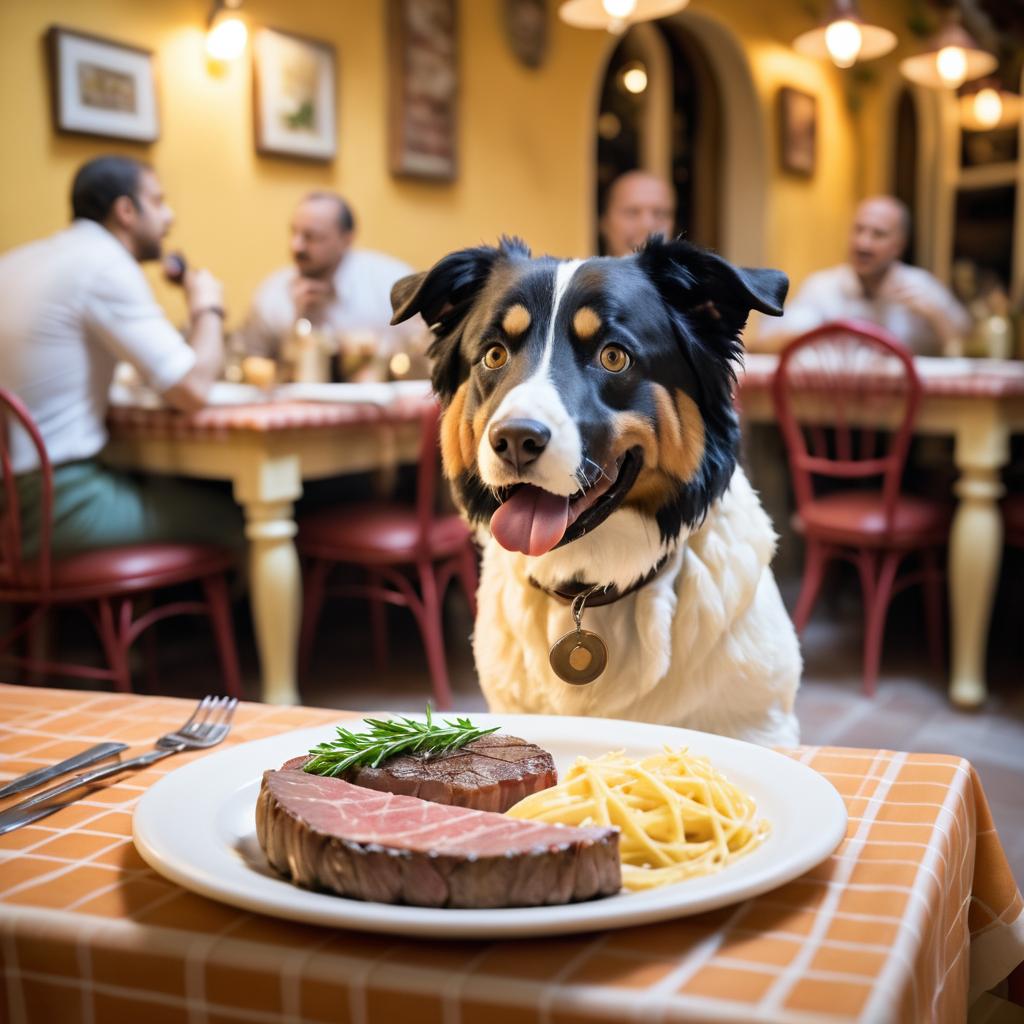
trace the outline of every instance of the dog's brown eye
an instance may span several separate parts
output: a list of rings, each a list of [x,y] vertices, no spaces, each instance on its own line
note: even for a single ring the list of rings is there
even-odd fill
[[[607,370],[614,373],[618,373],[628,368],[630,364],[630,358],[627,353],[623,349],[616,345],[608,345],[600,352],[600,361],[602,366]]]
[[[507,362],[508,356],[508,351],[503,346],[495,344],[489,347],[483,358],[483,362],[486,367],[492,369],[496,369],[501,367]]]

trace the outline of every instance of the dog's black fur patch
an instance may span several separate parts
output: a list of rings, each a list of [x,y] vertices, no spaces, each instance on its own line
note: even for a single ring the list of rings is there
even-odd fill
[[[584,443],[584,453],[598,467],[607,464],[616,414],[631,413],[656,421],[653,384],[690,396],[704,421],[703,453],[696,472],[667,495],[655,514],[663,540],[675,539],[683,526],[695,527],[727,487],[735,469],[739,432],[733,401],[734,365],[743,357],[739,334],[751,309],[778,316],[789,284],[786,276],[777,270],[737,268],[720,257],[681,240],[668,241],[655,236],[631,257],[589,259],[577,269],[558,308],[550,373],[567,409],[572,411]],[[547,257],[534,259],[522,240],[503,238],[497,247],[468,248],[446,256],[430,270],[401,279],[392,290],[395,324],[420,313],[432,329],[432,384],[445,409],[463,383],[470,381],[462,416],[470,420],[485,405],[493,409],[503,394],[531,375],[548,334],[558,261]],[[472,522],[487,523],[501,502],[469,465],[452,480],[457,502]],[[609,343],[623,347],[633,364],[621,374],[602,371],[594,354]],[[594,310],[601,322],[595,338],[576,339],[572,330],[573,314],[584,304]],[[530,327],[512,338],[501,327],[506,311],[520,303],[530,312]],[[510,352],[499,374],[481,365],[485,351],[497,342]],[[570,527],[561,543],[568,543],[596,524],[594,517]],[[599,516],[603,520],[613,509],[605,507]]]

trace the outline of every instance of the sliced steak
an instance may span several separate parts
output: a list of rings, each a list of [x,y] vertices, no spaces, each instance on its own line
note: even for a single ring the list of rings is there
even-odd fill
[[[502,813],[530,794],[557,784],[557,774],[552,756],[540,747],[513,736],[490,734],[470,742],[462,748],[440,757],[428,757],[414,754],[400,755],[389,759],[376,768],[360,767],[351,770],[342,777],[347,781],[374,790],[418,797],[433,802]],[[286,769],[301,768],[309,756],[290,760],[282,767]]]
[[[257,837],[272,867],[301,886],[363,900],[431,907],[487,908],[560,904],[614,894],[621,886],[617,830],[603,827],[580,828],[545,824],[363,788],[338,779],[293,770],[265,771],[256,810]]]

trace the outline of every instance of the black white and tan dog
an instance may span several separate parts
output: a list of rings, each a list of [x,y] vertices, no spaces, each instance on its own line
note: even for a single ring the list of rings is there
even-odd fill
[[[460,509],[485,544],[473,645],[481,685],[492,711],[604,716],[684,726],[769,744],[794,744],[799,738],[793,705],[802,666],[798,645],[769,566],[777,538],[737,459],[739,431],[732,395],[741,330],[751,309],[779,316],[788,281],[778,270],[739,268],[686,242],[653,238],[632,256],[568,261],[534,257],[518,239],[450,253],[428,271],[399,280],[392,293],[396,324],[419,312],[432,327],[432,381],[443,408],[441,439],[443,464]],[[580,635],[571,610],[581,613],[580,629],[601,638],[606,657],[601,673],[583,686],[565,681],[602,653],[559,638]]]

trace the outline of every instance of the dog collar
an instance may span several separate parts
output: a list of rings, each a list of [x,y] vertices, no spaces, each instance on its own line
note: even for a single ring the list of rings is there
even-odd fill
[[[531,585],[565,604],[572,604],[578,597],[589,592],[586,602],[587,607],[594,607],[612,604],[641,589],[656,578],[668,562],[673,553],[671,552],[662,557],[648,573],[626,588],[620,590],[614,583],[603,587],[596,584],[581,582],[568,582],[555,587],[547,587],[535,580],[532,576],[528,577]]]

